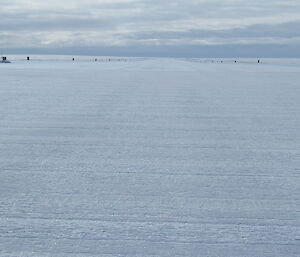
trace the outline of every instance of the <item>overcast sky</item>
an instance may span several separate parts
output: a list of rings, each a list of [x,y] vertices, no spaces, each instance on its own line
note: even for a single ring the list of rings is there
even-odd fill
[[[105,48],[110,55],[113,48],[122,53],[135,54],[135,49],[142,55],[144,50],[145,55],[152,53],[164,55],[165,50],[174,49],[173,54],[177,55],[175,49],[179,50],[181,55],[197,52],[201,53],[205,49],[214,49],[222,56],[222,48],[224,54],[236,54],[235,48],[255,55],[257,49],[257,56],[267,49],[269,53],[277,56],[280,51],[291,56],[299,56],[300,36],[300,0],[53,0],[49,1],[41,0],[0,0],[0,47],[4,49],[28,49],[32,50],[36,49],[56,51],[62,53],[62,49],[73,50],[76,54],[85,53],[87,48],[96,54],[105,54]]]

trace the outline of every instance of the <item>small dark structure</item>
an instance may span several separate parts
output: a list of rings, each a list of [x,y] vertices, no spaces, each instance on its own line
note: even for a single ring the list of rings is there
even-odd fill
[[[258,63],[260,63],[260,60],[258,60]]]
[[[3,56],[1,61],[0,62],[1,63],[9,63],[11,62],[7,60],[7,57]]]
[[[29,55],[28,57],[27,55],[27,61],[31,60],[30,59]]]
[[[74,59],[76,58],[72,58],[72,61],[76,60]]]

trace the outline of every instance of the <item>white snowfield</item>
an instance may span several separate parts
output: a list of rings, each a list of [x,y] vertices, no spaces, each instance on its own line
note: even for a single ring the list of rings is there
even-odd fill
[[[71,60],[36,60],[28,61],[10,59],[12,64],[0,64],[0,257],[7,257],[138,257],[173,257],[177,256],[214,257],[300,257],[300,60],[264,60],[258,65],[257,60],[219,63],[199,60],[155,59],[136,59],[104,61]]]

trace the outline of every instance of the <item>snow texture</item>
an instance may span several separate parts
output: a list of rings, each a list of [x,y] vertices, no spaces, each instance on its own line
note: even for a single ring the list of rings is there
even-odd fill
[[[0,257],[46,257],[139,256],[269,257],[296,257],[300,256],[300,67],[300,60],[264,60],[259,64],[253,60],[241,60],[237,63],[227,60],[222,63],[205,60],[147,59],[100,59],[96,62],[84,60],[33,60],[28,62],[11,58],[12,64],[0,64]]]

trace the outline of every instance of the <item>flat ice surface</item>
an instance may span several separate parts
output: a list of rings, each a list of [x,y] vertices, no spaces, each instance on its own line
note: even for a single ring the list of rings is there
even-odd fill
[[[65,60],[49,61],[35,60],[28,62],[17,60],[11,64],[0,64],[0,257],[39,257],[144,256],[267,257],[300,257],[300,61],[268,60],[260,64],[245,61],[235,64],[231,62],[219,63],[195,60],[155,59],[132,59],[125,61],[72,62]]]

